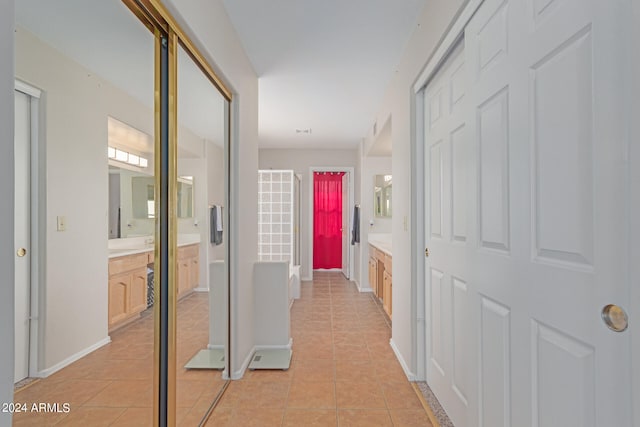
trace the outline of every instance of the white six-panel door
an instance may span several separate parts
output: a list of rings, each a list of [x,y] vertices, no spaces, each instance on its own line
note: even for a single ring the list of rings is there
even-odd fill
[[[431,253],[426,264],[428,327],[427,379],[457,427],[472,426],[631,426],[629,332],[612,332],[603,322],[600,311],[608,304],[627,305],[629,296],[627,172],[628,123],[624,45],[631,3],[621,0],[485,0],[466,27],[463,40],[425,90],[425,238]]]
[[[468,148],[466,121],[466,80],[464,44],[461,40],[457,45],[428,87],[425,96],[425,122],[427,169],[426,184],[429,219],[426,227],[430,253],[430,267],[426,273],[431,286],[427,296],[429,315],[430,354],[427,359],[427,374],[430,386],[448,412],[455,426],[467,426],[468,396],[470,389],[468,355],[473,347],[469,333],[470,320],[466,257],[467,237],[466,202],[467,188],[466,168]]]

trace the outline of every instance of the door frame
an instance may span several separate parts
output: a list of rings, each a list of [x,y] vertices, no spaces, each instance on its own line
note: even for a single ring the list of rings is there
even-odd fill
[[[29,96],[30,106],[30,140],[29,145],[30,169],[30,235],[29,250],[31,254],[29,291],[30,306],[29,311],[31,320],[29,326],[29,360],[28,377],[42,377],[46,376],[40,371],[39,357],[41,340],[40,331],[45,330],[45,317],[40,302],[45,289],[44,242],[43,242],[45,219],[42,214],[44,203],[45,167],[46,163],[41,148],[40,103],[42,95],[42,90],[15,78],[14,90]]]
[[[313,254],[314,240],[313,236],[314,206],[314,172],[343,172],[349,176],[349,192],[347,209],[351,209],[354,204],[354,167],[339,167],[331,166],[323,167],[311,166],[309,169],[309,200],[308,204],[309,208],[309,220],[308,233],[309,243],[308,260],[310,280],[313,278]],[[352,280],[353,276],[354,254],[354,249],[352,245],[348,245],[349,251],[347,270],[349,275],[347,279]],[[350,211],[348,229],[349,231],[353,222],[353,215]],[[343,209],[345,208],[343,200]]]

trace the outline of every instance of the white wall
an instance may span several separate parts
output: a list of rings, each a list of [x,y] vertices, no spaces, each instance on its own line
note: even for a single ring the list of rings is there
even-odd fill
[[[370,289],[370,285],[368,279],[368,264],[369,254],[367,241],[368,242],[368,233],[392,233],[392,218],[376,218],[374,214],[374,176],[382,174],[392,174],[392,157],[375,157],[365,156],[360,159],[361,165],[361,190],[360,205],[361,209],[360,222],[360,232],[361,250],[359,262],[360,274],[362,280],[360,283],[360,289]],[[394,197],[397,189],[394,181]],[[370,225],[370,221],[373,221],[373,225]]]
[[[231,184],[232,190],[229,212],[231,216],[231,267],[232,290],[231,296],[232,348],[231,368],[233,377],[241,376],[242,364],[248,363],[253,347],[253,264],[257,259],[257,248],[258,220],[256,207],[258,190],[258,80],[225,10],[221,0],[204,1],[200,0],[166,0],[165,4],[174,14],[185,30],[193,39],[234,92],[232,134],[233,143]]]
[[[313,178],[309,177],[309,168],[317,166],[322,167],[353,167],[356,178],[361,173],[358,169],[357,149],[349,150],[319,150],[297,149],[259,149],[259,169],[291,169],[302,176],[301,185],[301,224],[300,228],[301,238],[301,277],[310,281],[312,274],[312,268],[309,264],[309,248],[311,244],[309,231],[312,226],[309,222],[309,209],[310,199],[313,195],[309,193],[309,180]],[[354,201],[359,202],[360,192],[358,187],[354,185]],[[257,208],[257,196],[254,204]]]
[[[13,402],[14,358],[14,247],[13,237],[14,223],[14,135],[14,0],[0,0],[0,55],[1,59],[0,64],[0,149],[3,154],[0,158],[0,199],[5,202],[0,204],[0,236],[2,236],[0,248],[0,306],[0,402]],[[11,426],[12,420],[11,414],[0,411],[0,426],[5,427]]]
[[[413,124],[411,114],[412,105],[411,96],[411,89],[415,81],[460,7],[464,4],[467,0],[432,0],[427,3],[418,20],[417,27],[406,46],[392,79],[385,92],[385,96],[374,122],[385,123],[389,116],[393,117],[392,136],[392,165],[394,190],[401,187],[407,191],[394,191],[392,227],[393,239],[393,312],[392,339],[401,356],[401,360],[412,373],[417,372],[415,344],[415,333],[416,323],[414,306],[416,301],[412,298],[411,277],[412,271],[411,254],[411,202],[412,174],[411,141]],[[365,140],[364,153],[368,152],[375,140],[370,133]]]

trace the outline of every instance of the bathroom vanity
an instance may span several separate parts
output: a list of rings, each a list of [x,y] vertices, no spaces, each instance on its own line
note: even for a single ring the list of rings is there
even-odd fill
[[[123,239],[113,239],[109,241],[108,320],[108,328],[110,332],[138,318],[147,307],[148,270],[153,268],[154,256],[154,245],[150,241],[149,236]],[[200,281],[199,256],[199,235],[185,237],[179,240],[177,255],[177,297],[180,298],[189,294],[197,287]]]

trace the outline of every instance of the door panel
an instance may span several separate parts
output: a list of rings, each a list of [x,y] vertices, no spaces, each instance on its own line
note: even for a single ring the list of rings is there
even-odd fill
[[[129,289],[129,305],[128,309],[130,313],[138,313],[144,311],[147,307],[147,273],[146,268],[135,271],[132,273],[130,286]]]
[[[629,305],[628,204],[625,192],[629,170],[625,77],[624,43],[631,3],[621,0],[485,0],[465,28],[463,54],[457,47],[425,89],[425,147],[427,219],[428,272],[439,271],[438,277],[427,273],[432,323],[428,340],[427,379],[456,426],[631,426],[629,332],[615,333],[607,328],[599,315],[606,304]],[[452,109],[443,93],[460,93],[445,86],[454,80],[455,61],[467,63],[464,94]],[[458,372],[469,368],[467,394],[460,392]],[[465,130],[455,137],[457,107]],[[468,352],[458,352],[465,333],[470,334]],[[443,327],[442,313],[451,313],[453,328]],[[451,302],[440,295],[451,284]],[[443,373],[432,369],[434,355]]]
[[[483,248],[491,249],[507,253],[509,249],[509,192],[508,121],[508,104],[509,96],[508,89],[502,89],[479,106],[477,116],[478,137],[477,141],[479,154],[478,171],[480,214],[479,223],[480,243]]]
[[[21,247],[26,249],[25,256],[15,256],[15,350],[14,381],[17,382],[29,376],[30,323],[30,279],[31,257],[30,234],[30,177],[31,173],[30,164],[30,96],[15,90],[15,135],[14,139],[15,153],[15,183],[14,208],[15,212],[14,235],[14,249],[16,253]]]
[[[426,144],[425,151],[425,164],[429,166],[425,188],[430,192],[425,198],[429,215],[426,240],[431,253],[428,259],[430,267],[426,275],[430,283],[430,291],[426,293],[430,310],[427,367],[427,380],[456,426],[466,426],[469,394],[472,393],[467,353],[474,348],[469,342],[469,298],[465,260],[469,224],[467,195],[468,181],[468,151],[465,104],[467,80],[464,52],[464,47],[461,43],[454,51],[427,88],[425,99]]]

